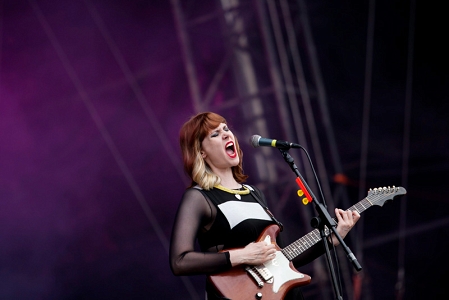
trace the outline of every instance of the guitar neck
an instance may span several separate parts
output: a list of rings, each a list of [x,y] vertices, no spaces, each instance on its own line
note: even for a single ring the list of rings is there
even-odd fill
[[[300,238],[286,247],[281,251],[290,261],[292,260],[316,244],[321,241],[321,237],[320,233],[318,229],[314,229],[314,230],[310,232],[304,236]],[[367,198],[363,199],[356,204],[347,209],[351,211],[356,211],[359,213],[361,213],[373,205]],[[325,231],[327,237],[330,233],[329,229],[326,226]]]

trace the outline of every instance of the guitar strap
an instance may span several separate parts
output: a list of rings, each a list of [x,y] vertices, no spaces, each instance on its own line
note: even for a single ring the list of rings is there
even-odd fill
[[[253,197],[263,208],[266,212],[271,218],[279,227],[281,232],[283,231],[283,224],[274,217],[274,216],[268,208],[262,201],[259,196],[254,190],[251,186],[245,185],[243,186],[247,187],[250,191],[250,193]]]

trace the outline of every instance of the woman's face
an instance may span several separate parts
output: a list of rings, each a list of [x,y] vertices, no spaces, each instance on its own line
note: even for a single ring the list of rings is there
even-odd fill
[[[237,151],[235,143],[235,138],[233,134],[229,129],[225,123],[221,123],[218,127],[213,130],[206,136],[202,142],[202,147],[201,154],[208,165],[210,166],[212,170],[219,169],[226,169],[238,165],[239,161],[239,157]]]

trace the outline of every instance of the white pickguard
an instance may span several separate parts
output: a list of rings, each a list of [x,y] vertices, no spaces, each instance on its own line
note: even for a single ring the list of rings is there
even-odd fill
[[[264,266],[270,271],[273,276],[273,292],[277,293],[282,285],[287,282],[291,280],[297,279],[304,278],[303,274],[293,271],[290,267],[290,261],[283,255],[281,251],[276,251],[275,258],[268,262],[264,263]],[[268,234],[264,241],[268,244],[271,243],[271,239]]]

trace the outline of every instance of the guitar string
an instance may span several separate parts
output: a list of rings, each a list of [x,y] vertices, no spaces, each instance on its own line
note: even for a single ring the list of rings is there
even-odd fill
[[[321,238],[319,231],[316,229],[297,240],[288,246],[284,248],[281,252],[290,260],[294,258],[317,243]],[[363,212],[368,208],[372,206],[379,200],[383,198],[389,194],[393,194],[389,188],[386,195],[382,189],[379,194],[371,195],[373,204],[368,198],[369,196],[360,201],[356,204],[347,210],[355,210],[359,213]],[[326,228],[325,232],[326,236],[329,234],[329,229]],[[367,203],[367,207],[363,206],[364,202]],[[394,192],[398,190],[397,188],[393,188]],[[291,254],[294,253],[295,255]]]

